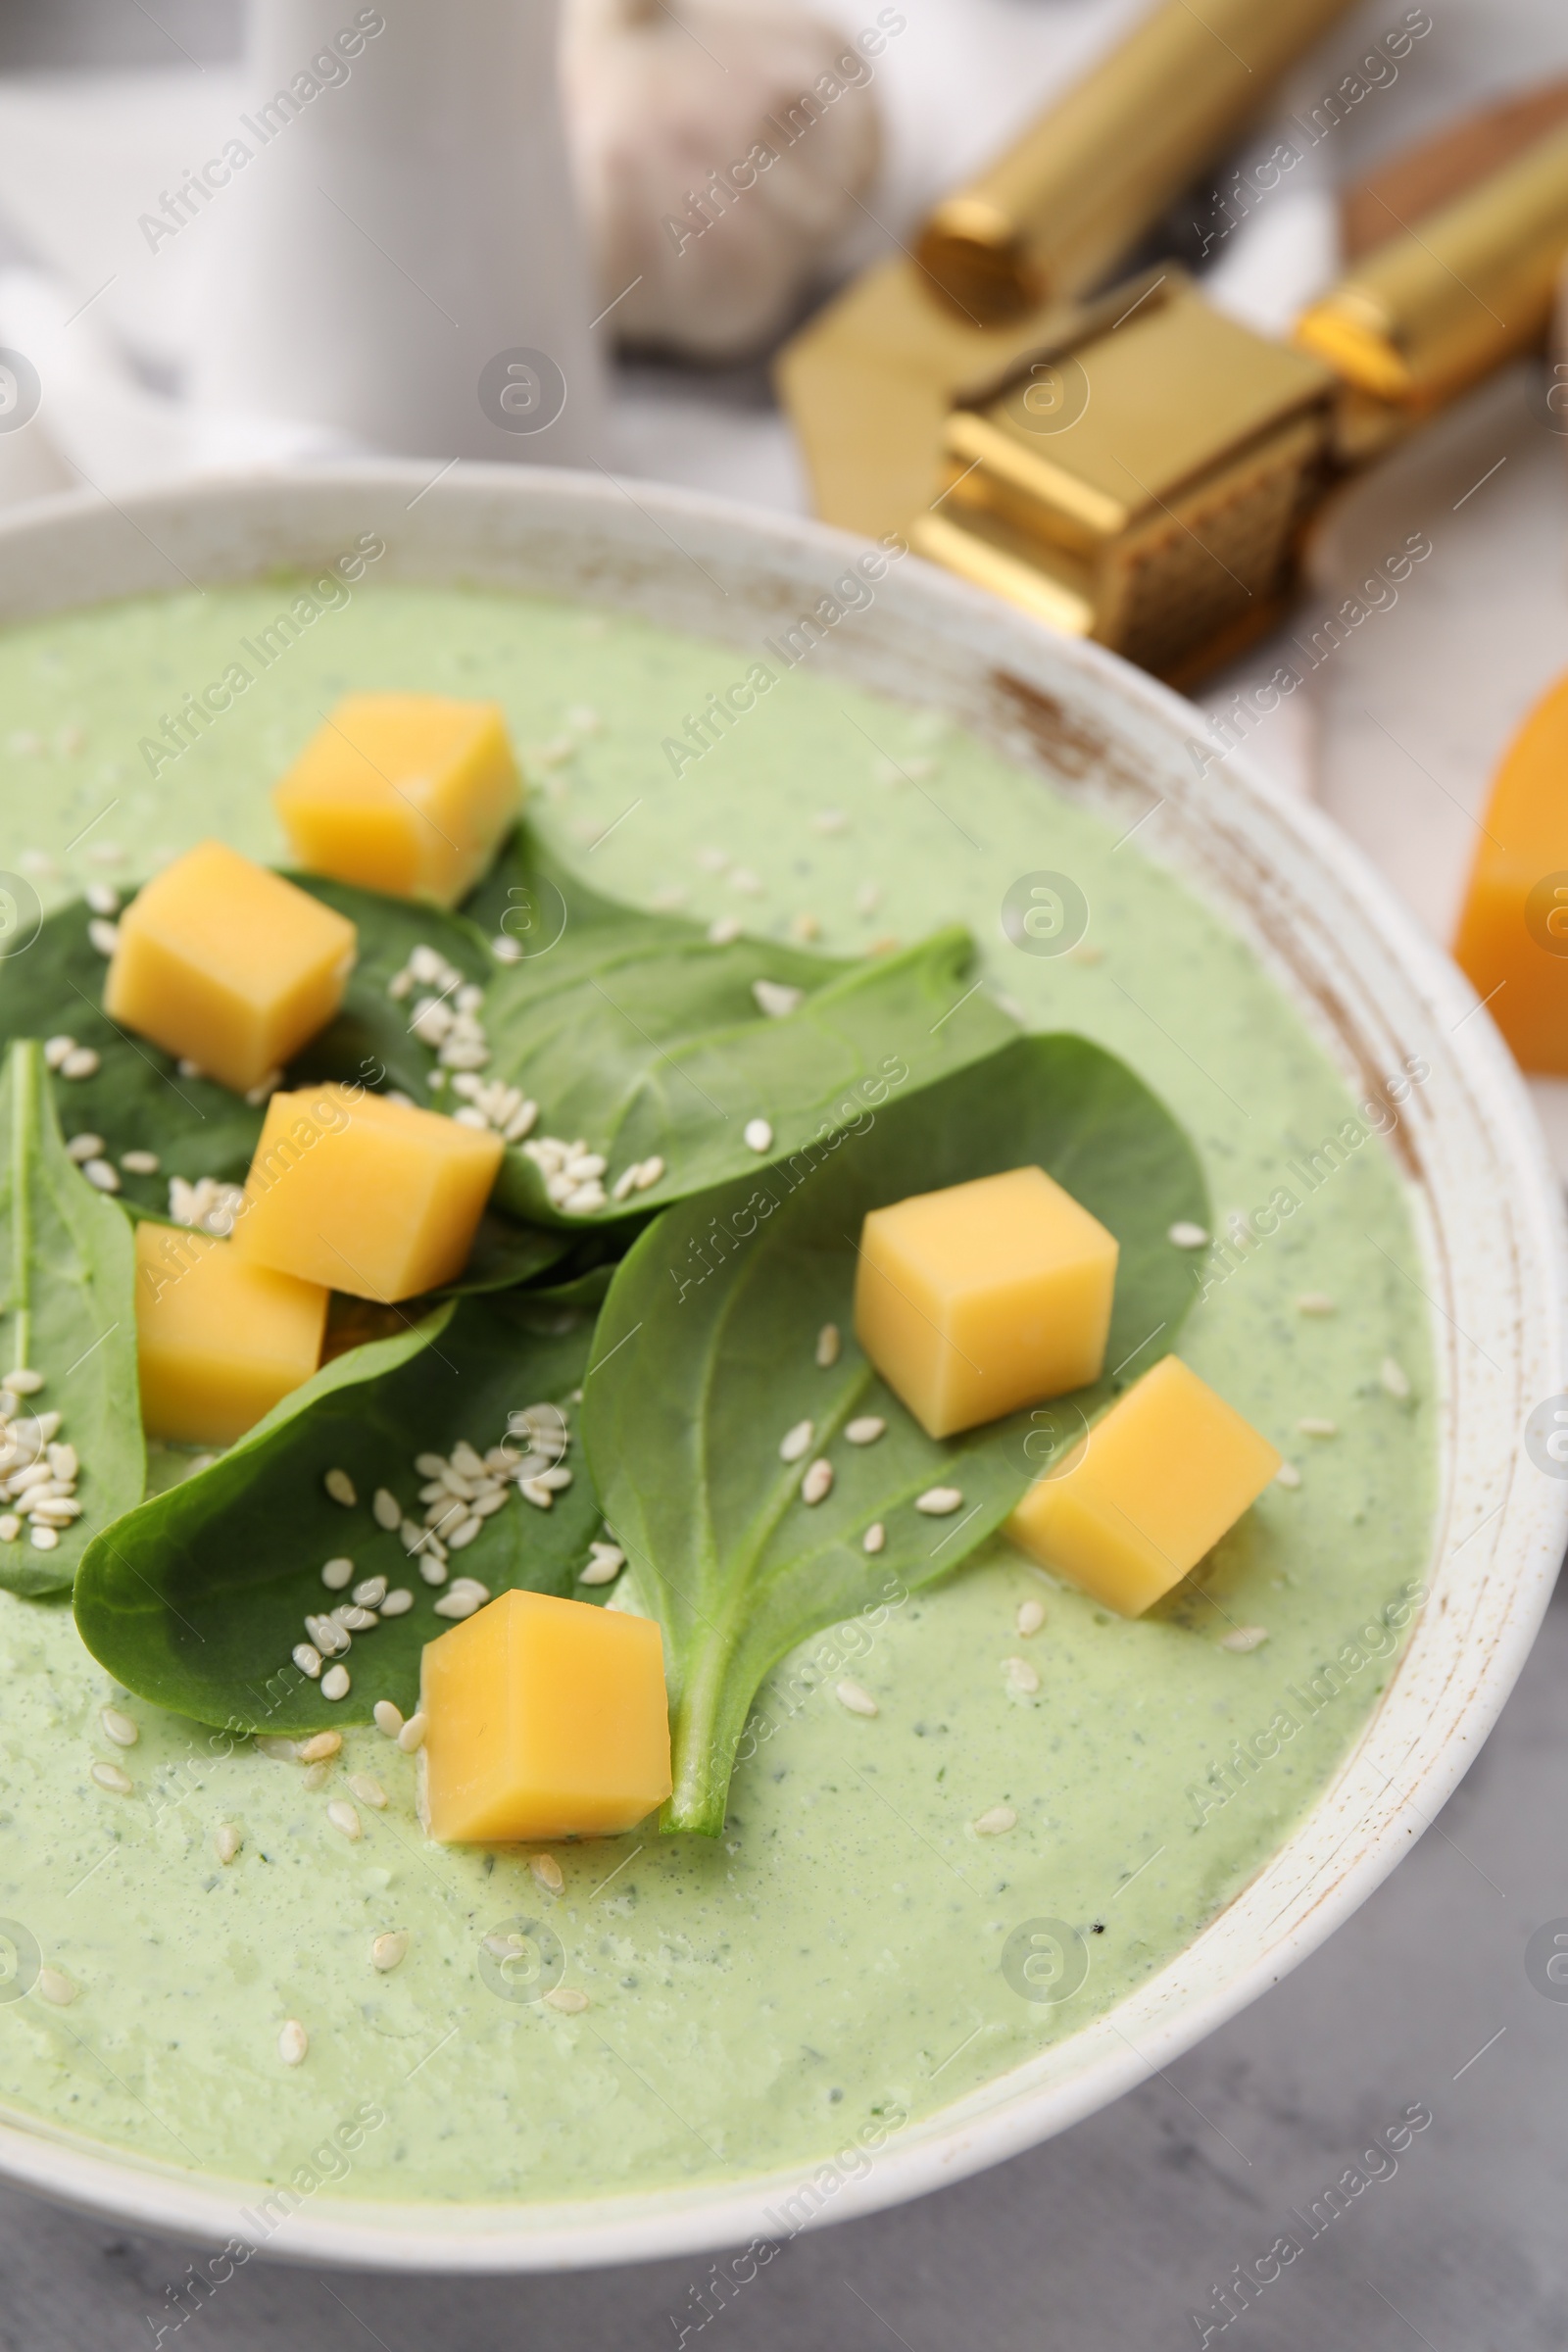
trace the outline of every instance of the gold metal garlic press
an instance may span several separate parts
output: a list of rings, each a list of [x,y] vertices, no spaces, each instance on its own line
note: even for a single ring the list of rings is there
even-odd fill
[[[1305,520],[1333,480],[1384,449],[1487,372],[1541,340],[1568,241],[1568,128],[1557,128],[1477,186],[1376,249],[1298,320],[1290,345],[1277,343],[1215,312],[1174,265],[1113,289],[1010,366],[1002,379],[958,400],[943,427],[943,475],[904,525],[916,549],[1073,634],[1092,637],[1177,683],[1201,674],[1272,624],[1290,591]]]

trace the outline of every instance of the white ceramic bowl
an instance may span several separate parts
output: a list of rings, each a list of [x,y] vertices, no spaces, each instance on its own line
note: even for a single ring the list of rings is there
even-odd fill
[[[910,704],[933,704],[1108,816],[1119,831],[1157,808],[1140,845],[1178,871],[1248,939],[1354,1085],[1421,1054],[1433,1067],[1396,1130],[1422,1241],[1441,1386],[1441,1494],[1426,1606],[1378,1708],[1329,1788],[1272,1860],[1186,1950],[1107,2017],[898,2136],[861,2179],[805,2196],[822,2222],[897,2203],[990,2165],[1067,2127],[1164,2066],[1293,1968],[1368,1895],[1436,1814],[1475,1755],[1519,1672],[1548,1595],[1568,1527],[1568,1483],[1535,1469],[1520,1442],[1531,1409],[1566,1386],[1563,1206],[1518,1075],[1468,984],[1430,945],[1356,852],[1309,808],[1280,800],[1237,757],[1199,775],[1197,714],[1177,697],[1101,649],[1069,641],[913,559],[815,650],[812,662]],[[202,484],[112,507],[93,496],[53,501],[0,523],[0,622],[145,591],[246,578],[272,566],[317,564],[372,528],[389,549],[376,576],[562,592],[750,647],[811,607],[856,548],[840,534],[682,493],[539,470],[471,466],[427,487],[424,469],[390,466]],[[268,2238],[268,2252],[300,2260],[462,2272],[601,2265],[774,2236],[799,2179],[779,2174],[571,2204],[457,2208],[315,2198]],[[0,2124],[0,2170],[27,2186],[129,2223],[211,2240],[252,2235],[257,2184],[176,2175],[119,2152],[67,2141],[14,2119]]]

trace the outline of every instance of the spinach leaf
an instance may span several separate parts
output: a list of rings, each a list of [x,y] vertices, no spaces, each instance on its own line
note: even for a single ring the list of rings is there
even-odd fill
[[[44,1373],[45,1385],[13,1427],[23,1433],[35,1412],[59,1411],[58,1442],[74,1446],[80,1463],[74,1498],[84,1507],[51,1551],[34,1548],[28,1532],[0,1547],[0,1587],[27,1595],[70,1587],[89,1538],[136,1501],[143,1488],[144,1453],[137,1400],[133,1239],[122,1211],[86,1182],[64,1149],[41,1046],[22,1041],[10,1046],[0,1083],[0,1377],[21,1366]],[[37,1451],[23,1435],[0,1446],[0,1467],[24,1470]],[[0,1500],[0,1510],[15,1512],[17,1504]]]
[[[1175,1220],[1208,1220],[1203,1175],[1184,1132],[1129,1068],[1084,1039],[1028,1036],[878,1112],[859,1134],[841,1135],[813,1169],[771,1167],[671,1208],[638,1239],[612,1282],[585,1389],[584,1439],[608,1518],[664,1630],[671,1681],[674,1787],[665,1828],[720,1833],[733,1758],[759,1685],[770,1666],[814,1631],[893,1592],[933,1583],[996,1531],[1034,1480],[1128,1382],[1168,1351],[1195,1293],[1187,1262],[1166,1237]],[[871,1367],[852,1338],[857,1243],[866,1211],[904,1197],[1032,1162],[1046,1168],[1116,1235],[1121,1250],[1105,1378],[1075,1396],[941,1442],[929,1440]],[[832,1493],[813,1507],[800,1499],[806,1463],[821,1455],[834,1464]],[[918,1514],[914,1497],[943,1484],[961,1490],[961,1510],[942,1518]],[[809,1453],[790,1466],[779,1457],[783,1435],[803,1419],[814,1425]],[[852,1416],[882,1415],[887,1433],[865,1446],[840,1441]],[[844,1336],[836,1362],[817,1367],[816,1336],[831,1321]],[[861,1540],[880,1521],[886,1548],[868,1557]]]
[[[540,1167],[520,1149],[509,1152],[495,1196],[502,1205],[535,1223],[598,1227],[634,1218],[748,1170],[818,1147],[826,1135],[863,1118],[893,1084],[922,1086],[1016,1034],[1014,1024],[970,980],[972,942],[960,927],[944,930],[914,949],[870,961],[839,962],[750,937],[714,945],[696,925],[621,907],[585,891],[519,830],[496,873],[471,902],[498,922],[521,907],[528,953],[492,981],[484,1015],[492,1053],[490,1071],[540,1102],[538,1132],[585,1142],[608,1159],[607,1186],[629,1164],[658,1156],[665,1165],[658,1183],[584,1218],[552,1205]],[[765,1014],[753,993],[759,981],[801,992],[797,1010]],[[770,1131],[760,1151],[746,1141],[748,1125],[760,1118]]]
[[[549,1401],[573,1418],[569,1397],[582,1381],[604,1276],[551,1292],[514,1291],[441,1305],[414,1327],[340,1354],[211,1466],[129,1512],[89,1547],[75,1586],[76,1624],[91,1653],[140,1697],[208,1724],[292,1735],[368,1719],[375,1700],[388,1696],[410,1713],[417,1700],[420,1648],[449,1627],[397,1534],[381,1530],[369,1509],[374,1491],[384,1485],[419,1522],[417,1452],[446,1453],[464,1437],[481,1451],[505,1438],[508,1412]],[[600,1525],[596,1497],[577,1453],[575,1481],[546,1512],[512,1494],[471,1544],[452,1556],[451,1573],[476,1576],[494,1593],[517,1585],[582,1598],[574,1581]],[[349,1696],[333,1703],[291,1661],[292,1646],[307,1639],[305,1618],[349,1597],[321,1585],[323,1562],[351,1556],[357,1581],[379,1574],[416,1594],[412,1609],[352,1640]],[[324,1472],[346,1470],[359,1500],[347,1509],[326,1495]]]

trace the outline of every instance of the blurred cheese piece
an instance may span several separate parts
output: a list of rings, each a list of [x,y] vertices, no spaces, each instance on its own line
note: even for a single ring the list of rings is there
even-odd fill
[[[1083,1439],[1059,1471],[1038,1480],[1006,1524],[1005,1533],[1041,1564],[1079,1585],[1091,1597],[1127,1616],[1139,1616],[1189,1573],[1259,1495],[1282,1465],[1276,1448],[1173,1354],[1138,1381]]]
[[[245,1259],[362,1298],[389,1303],[434,1289],[462,1272],[505,1150],[502,1138],[352,1087],[323,1085],[297,1093],[271,1096],[233,1237]]]
[[[188,852],[146,884],[121,917],[105,992],[105,1010],[117,1024],[138,1033],[239,1093],[247,1092],[278,1069],[337,1013],[356,955],[356,926],[298,887],[214,840]]]
[[[136,1314],[142,1413],[148,1436],[179,1443],[225,1446],[238,1439],[282,1397],[309,1379],[318,1368],[328,1303],[327,1288],[246,1262],[230,1242],[144,1220],[136,1225]]]
[[[385,693],[345,697],[273,790],[274,805],[301,867],[393,896],[451,906],[478,880],[522,806],[521,786],[499,706],[415,694]]]
[[[1100,1375],[1108,1330],[1118,1252],[1116,1239],[1039,1167],[1029,1166],[908,1199],[866,1215],[860,1240],[855,1300],[856,1336],[876,1368],[931,1437],[939,1439],[1085,1385]]]
[[[1523,1069],[1568,1075],[1568,680],[1566,675],[1536,706],[1509,746],[1493,784],[1453,951]]]
[[[616,1834],[633,1828],[669,1795],[671,1787],[668,1717],[660,1628],[645,1617],[514,1589],[426,1646],[422,1658],[421,1709],[425,1717],[422,1810],[428,1833],[439,1840],[491,1842]]]

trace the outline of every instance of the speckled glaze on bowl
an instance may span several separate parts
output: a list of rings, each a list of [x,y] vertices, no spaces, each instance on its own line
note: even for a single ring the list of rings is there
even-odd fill
[[[594,2201],[463,2208],[315,2198],[266,2237],[269,2254],[303,2261],[464,2273],[594,2266],[777,2236],[781,2211],[826,2223],[903,2201],[1001,2160],[1075,2123],[1167,2064],[1288,1972],[1366,1897],[1440,1809],[1488,1734],[1520,1669],[1545,1604],[1568,1532],[1568,1482],[1542,1475],[1521,1444],[1531,1410],[1566,1387],[1564,1210],[1520,1078],[1469,986],[1422,935],[1356,852],[1311,809],[1277,798],[1237,757],[1215,765],[1193,756],[1206,741],[1190,706],[1109,654],[1067,640],[913,559],[892,570],[869,607],[816,647],[812,664],[912,705],[934,705],[1126,830],[1141,821],[1144,852],[1178,872],[1248,940],[1354,1086],[1417,1054],[1433,1066],[1395,1132],[1422,1244],[1441,1389],[1441,1493],[1425,1608],[1380,1704],[1329,1788],[1268,1864],[1188,1948],[1108,2016],[899,2135],[863,2174],[826,2196],[786,2173]],[[49,501],[0,521],[0,623],[113,598],[316,564],[368,529],[388,545],[379,576],[565,594],[751,648],[811,607],[855,548],[838,533],[686,494],[594,477],[473,465],[429,483],[426,468],[384,466],[211,481],[112,506],[91,495]],[[259,2184],[174,2173],[14,2120],[0,2121],[0,2170],[25,2186],[130,2224],[211,2241],[254,2237]]]

